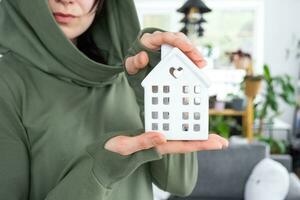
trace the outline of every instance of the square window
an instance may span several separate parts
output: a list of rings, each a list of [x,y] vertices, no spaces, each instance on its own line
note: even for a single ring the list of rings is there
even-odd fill
[[[185,105],[189,105],[189,101],[190,101],[188,97],[183,97],[182,100],[182,104]]]
[[[163,112],[163,119],[169,119],[169,112]]]
[[[158,130],[158,124],[156,123],[152,123],[152,130]]]
[[[152,119],[158,119],[158,112],[152,112]]]
[[[183,124],[182,126],[182,130],[186,132],[189,130],[189,125],[187,124]]]
[[[195,97],[194,100],[194,104],[196,105],[200,105],[201,101],[200,97]]]
[[[169,129],[169,124],[165,123],[163,125],[163,129],[164,131],[168,131]]]
[[[194,119],[196,120],[200,120],[200,113],[199,112],[195,112],[194,115]]]
[[[158,86],[152,86],[152,93],[158,93]]]
[[[194,130],[194,131],[199,132],[200,130],[200,125],[198,124],[194,124],[194,128],[193,126]]]
[[[196,94],[200,94],[201,89],[199,85],[195,85],[197,86],[194,86],[194,93]]]
[[[189,98],[187,97],[183,97],[182,101],[183,100],[182,104],[183,102],[183,105],[189,105]]]
[[[168,97],[164,97],[163,100],[163,104],[165,105],[169,105],[170,101],[170,98]]]
[[[189,87],[187,86],[183,86],[183,93],[187,94],[188,92],[189,94]]]
[[[158,97],[152,97],[152,103],[153,105],[157,105],[158,103]]]
[[[170,91],[170,87],[168,86],[163,86],[163,93],[169,93]]]
[[[189,113],[187,112],[183,112],[182,115],[182,119],[187,120],[189,119]]]

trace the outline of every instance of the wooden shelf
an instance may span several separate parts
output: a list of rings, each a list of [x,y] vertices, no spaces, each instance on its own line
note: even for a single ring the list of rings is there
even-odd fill
[[[247,97],[247,105],[244,111],[239,111],[232,109],[227,109],[221,110],[209,109],[209,115],[212,116],[231,116],[235,117],[238,116],[242,117],[243,134],[247,137],[250,142],[253,138],[253,128],[252,130],[253,124],[253,98],[251,97]]]
[[[228,109],[220,110],[210,109],[209,111],[209,115],[218,116],[243,116],[247,113],[244,111],[239,111],[232,109]]]
[[[219,111],[221,110],[210,109],[209,111],[209,115],[212,116],[234,116],[234,117],[238,116],[242,117],[242,121],[243,131],[244,135],[250,140],[252,139],[252,132],[250,131],[253,129],[249,127],[253,127],[251,125],[252,121],[248,121],[249,118],[247,118],[247,109],[243,110],[244,111],[239,111],[232,109],[226,109]]]

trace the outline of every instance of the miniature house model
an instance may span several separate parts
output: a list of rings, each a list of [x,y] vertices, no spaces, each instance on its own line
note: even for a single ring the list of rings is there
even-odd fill
[[[158,64],[148,75],[142,82],[145,92],[145,127],[146,131],[152,131],[164,133],[168,140],[204,140],[208,139],[208,97],[209,99],[208,92],[209,82],[199,68],[181,51],[168,45],[162,45],[162,59]]]

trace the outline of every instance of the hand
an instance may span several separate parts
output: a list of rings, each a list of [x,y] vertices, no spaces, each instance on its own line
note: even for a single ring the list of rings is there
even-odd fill
[[[140,135],[132,137],[126,136],[117,136],[107,141],[105,145],[105,149],[117,153],[121,155],[129,155],[139,151],[152,148],[156,148],[159,153],[163,155],[165,154],[178,153],[186,153],[205,150],[217,150],[229,147],[228,146],[228,141],[220,136],[216,134],[209,134],[208,140],[202,141],[166,141],[165,137],[161,133],[153,132],[147,132]]]
[[[176,33],[155,31],[157,32],[151,33],[144,33],[140,40],[143,45],[148,48],[152,50],[159,50],[162,44],[168,44],[178,48],[182,51],[200,68],[204,67],[207,64],[200,52],[193,45],[186,36],[186,35],[180,32]],[[137,72],[145,67],[149,62],[149,58],[146,52],[142,51],[135,55],[127,58],[125,62],[125,66],[128,73],[132,75],[137,73]]]

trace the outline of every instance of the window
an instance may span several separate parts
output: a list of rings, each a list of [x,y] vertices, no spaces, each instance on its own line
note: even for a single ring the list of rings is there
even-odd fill
[[[164,131],[168,131],[169,129],[169,124],[165,123],[163,125],[163,129]]]
[[[152,93],[158,93],[158,86],[152,86]]]
[[[213,11],[204,15],[207,23],[203,25],[204,30],[204,36],[195,41],[196,44],[203,44],[212,45],[214,48],[214,56],[216,56],[216,67],[225,66],[229,64],[229,61],[226,52],[231,51],[235,51],[240,48],[245,51],[251,54],[254,58],[256,71],[261,72],[263,64],[263,43],[264,1],[262,0],[209,0],[203,0]],[[140,21],[142,27],[156,27],[171,31],[179,31],[182,27],[182,23],[179,22],[183,17],[183,15],[175,11],[184,4],[185,0],[163,0],[165,1],[157,0],[135,0],[136,5]]]
[[[204,26],[205,32],[205,36],[201,39],[202,43],[213,45],[215,55],[212,57],[216,57],[216,67],[225,66],[230,65],[226,52],[232,52],[240,49],[251,54],[256,62],[257,66],[261,67],[262,63],[263,46],[263,34],[262,30],[263,24],[263,18],[262,14],[263,10],[262,3],[264,1],[254,0],[245,2],[240,0],[229,0],[217,1],[215,0],[207,3],[214,11],[204,16],[208,23]]]
[[[158,130],[158,124],[156,123],[152,123],[152,130]]]
[[[200,105],[201,101],[200,97],[195,97],[194,100],[194,105]]]
[[[168,86],[163,86],[163,93],[169,93],[170,91],[170,87]]]
[[[152,119],[158,119],[158,112],[152,112]]]
[[[182,100],[182,104],[185,105],[189,105],[189,98],[187,97],[183,97]]]
[[[194,119],[196,120],[200,120],[200,113],[199,112],[195,112],[194,115]]]
[[[153,105],[157,105],[158,103],[158,97],[152,97],[152,103]]]
[[[189,87],[187,86],[183,86],[182,90],[183,88],[183,93],[187,94],[188,92],[189,94]]]
[[[198,124],[194,124],[194,131],[199,132],[200,130],[200,125]]]
[[[184,120],[188,120],[189,118],[189,113],[187,112],[183,112],[182,115],[182,119]]]
[[[189,125],[187,124],[183,124],[182,126],[182,130],[186,132],[189,131]]]
[[[163,104],[165,105],[169,105],[170,103],[170,98],[168,97],[164,97],[163,100]]]
[[[198,85],[196,86],[194,86],[194,93],[196,94],[200,94],[201,87]]]
[[[169,112],[163,112],[163,119],[169,119],[170,115],[169,117]]]

